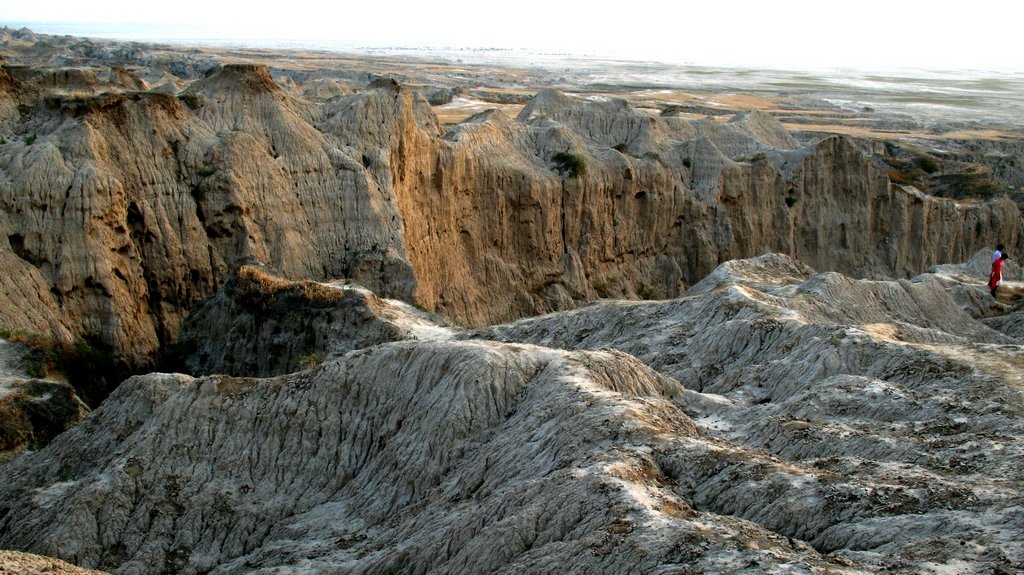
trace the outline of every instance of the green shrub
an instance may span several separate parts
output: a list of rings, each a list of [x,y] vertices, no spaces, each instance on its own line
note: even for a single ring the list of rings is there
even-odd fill
[[[914,185],[916,180],[914,172],[909,170],[892,169],[888,171],[888,177],[892,183],[902,185]]]
[[[199,168],[197,172],[199,176],[204,178],[212,175],[217,172],[217,168],[211,165],[207,165]]]
[[[80,398],[92,407],[96,407],[120,381],[125,370],[106,346],[96,340],[81,337],[70,343],[48,335],[28,333],[15,330],[0,329],[0,338],[27,346],[29,351],[22,360],[22,367],[29,376],[39,379],[58,374],[62,374],[75,389]]]
[[[584,158],[575,154],[567,152],[559,152],[554,155],[552,159],[556,165],[555,170],[574,179],[584,174],[586,170],[586,166]]]
[[[687,157],[685,158],[684,158],[682,162],[685,167],[687,168],[691,168],[692,166],[691,158]]]
[[[794,196],[787,196],[784,200],[787,206],[787,207],[791,208],[797,203],[798,199]]]
[[[36,140],[37,136],[35,132],[31,133],[33,134],[25,135],[23,138],[24,143],[28,146],[31,146],[34,142]]]
[[[623,154],[629,155],[629,150],[628,145],[624,143],[621,143],[614,146],[613,145],[613,149]]]
[[[926,173],[931,174],[939,170],[940,166],[938,160],[933,157],[925,155],[918,155],[914,160],[915,165]]]

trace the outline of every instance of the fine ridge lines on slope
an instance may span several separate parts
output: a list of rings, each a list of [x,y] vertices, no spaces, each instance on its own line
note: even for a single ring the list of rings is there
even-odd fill
[[[754,560],[762,568],[918,572],[924,563],[917,551],[923,538],[955,560],[974,565],[1011,566],[1012,560],[956,543],[970,533],[1015,553],[1012,509],[1020,500],[1003,478],[1019,475],[1021,389],[1007,388],[996,372],[933,351],[983,345],[999,364],[1011,365],[1017,347],[961,312],[940,281],[876,282],[820,274],[776,254],[727,264],[694,295],[662,302],[607,302],[490,329],[463,332],[460,340],[391,342],[349,352],[314,369],[265,380],[154,375],[132,379],[86,421],[46,449],[0,467],[0,502],[35,501],[32,514],[0,513],[0,543],[54,554],[54,542],[74,536],[87,513],[62,518],[56,511],[96,496],[106,517],[164,517],[172,521],[106,523],[110,539],[65,546],[66,557],[125,573],[161,568],[267,573],[290,564],[372,573],[399,563],[427,572],[548,572],[570,559],[589,571],[649,570],[678,560],[701,569],[740,569]],[[38,466],[76,456],[83,439],[105,453],[58,490]],[[910,327],[940,325],[937,315],[963,319],[962,333],[945,335],[933,326],[926,335],[898,323],[921,313]],[[119,538],[144,540],[145,555],[114,556],[106,546]],[[830,309],[838,302],[890,297],[893,305],[865,305],[851,313]],[[158,544],[173,531],[185,552],[169,553]],[[139,497],[128,472],[140,474],[154,498]],[[184,456],[193,473],[174,472],[164,464]],[[887,327],[881,339],[861,327],[866,322]],[[684,333],[649,326],[681,325]],[[564,348],[537,347],[534,339]],[[152,412],[139,425],[136,412]]]
[[[459,354],[459,350],[453,350],[447,347],[439,354],[440,349],[437,349],[435,345],[429,344],[417,344],[405,343],[403,344],[393,344],[389,350],[387,347],[381,348],[376,348],[377,352],[354,352],[347,357],[351,358],[345,363],[350,363],[368,355],[393,354],[412,353],[406,359],[403,365],[394,374],[388,373],[384,376],[391,381],[409,381],[410,377],[402,375],[409,370],[417,372],[425,367],[433,366],[426,372],[443,373],[447,371],[443,367],[454,352]],[[442,405],[451,413],[464,413],[469,418],[462,420],[474,428],[492,426],[500,420],[491,420],[490,418],[499,413],[503,413],[508,410],[500,407],[502,402],[493,404],[500,409],[495,409],[490,412],[482,420],[479,415],[474,415],[474,410],[464,411],[458,404],[462,401],[480,401],[479,396],[472,400],[468,395],[456,394],[456,403],[431,403],[429,398],[434,392],[427,389],[421,389],[417,392],[410,388],[402,386],[397,388],[392,387],[391,391],[399,391],[402,389],[408,389],[415,394],[414,404],[421,404],[430,411],[431,406],[435,408]],[[378,472],[373,470],[386,470],[390,467],[380,467],[386,463],[379,457],[375,457],[365,463],[356,462],[356,468],[362,468],[360,472],[354,475],[350,483],[339,490],[338,487],[333,487],[327,490],[329,492],[336,492],[352,494],[360,493],[374,485],[378,485],[380,478]],[[218,378],[207,379],[207,383],[201,386],[192,386],[194,396],[191,398],[193,402],[201,402],[199,403],[194,403],[187,409],[192,413],[201,413],[208,410],[203,404],[209,404],[212,400],[210,407],[214,407],[218,404],[223,403],[217,399],[224,397],[217,388],[217,384]],[[568,377],[567,383],[570,383],[579,376],[571,375],[574,371],[570,369],[565,376],[555,375],[564,371],[565,367],[556,367],[561,360],[556,360],[559,356],[565,354],[553,354],[542,350],[538,350],[543,354],[539,357],[547,357],[541,361],[548,363],[548,367],[544,368],[540,371],[535,371],[544,364],[537,364],[534,368],[529,368],[530,372],[523,373],[528,378],[534,378],[539,377],[544,380],[550,380],[554,374],[556,380],[562,377]],[[482,342],[466,342],[457,344],[448,344],[448,346],[454,345],[456,348],[460,348],[477,353],[482,352],[486,355],[492,355],[496,360],[503,355],[507,357],[509,352],[502,347]],[[387,507],[381,508],[371,502],[364,502],[364,513],[368,513],[372,521],[376,522],[394,511]],[[633,388],[629,385],[622,387],[622,384],[613,383],[617,380],[622,381],[624,376],[628,381],[630,375],[623,376],[615,370],[609,370],[605,372],[605,377],[612,377],[612,387],[622,392],[634,389],[643,392],[643,388]],[[330,363],[311,374],[314,379],[314,384],[322,387],[325,376],[329,378],[334,366],[340,367],[344,364],[332,364]],[[212,443],[208,440],[202,441],[202,434],[196,438],[201,440],[195,447],[200,452],[206,449],[212,449],[216,450],[219,444],[215,439]],[[477,370],[471,368],[468,373],[455,372],[449,377],[453,377],[458,381],[467,382],[474,377],[473,373]],[[280,461],[268,468],[268,471],[272,469],[274,477],[280,477],[280,471],[295,467],[288,465],[282,466],[283,461]],[[524,348],[522,352],[515,352],[518,357],[528,360],[528,364],[533,364],[535,360],[529,358],[535,357],[535,352]],[[172,434],[181,433],[173,428],[168,429],[159,423],[161,416],[157,415],[157,421],[148,424],[154,432],[158,427]],[[444,429],[449,430],[444,433],[455,432],[464,437],[468,437],[469,429],[462,430],[457,426],[453,427],[445,425]],[[399,498],[392,501],[391,506],[404,500],[411,495],[417,498],[414,492],[404,496],[400,495],[402,491],[400,487],[394,496]],[[385,452],[391,450],[390,444],[398,440],[397,436],[392,442],[388,442],[386,439],[375,448]],[[259,391],[255,388],[249,388],[243,401],[249,399],[249,396],[256,395],[266,395],[267,391]],[[363,369],[359,368],[355,365],[351,365],[352,374],[357,377],[364,377],[357,374],[367,373]],[[383,430],[393,426],[387,425],[381,426],[376,424],[374,434],[388,433]],[[119,396],[111,399],[108,409],[115,409],[115,405],[123,398]],[[208,481],[203,480],[204,475],[195,475],[188,481],[199,481],[208,485]],[[401,433],[412,434],[422,436],[422,434],[415,434],[415,425],[410,432],[409,426],[404,426]],[[443,460],[430,464],[434,468],[447,466],[446,462]],[[291,482],[286,482],[284,485],[280,485],[279,488],[289,489],[293,488],[297,485]],[[406,404],[399,396],[396,401],[390,403],[391,406],[398,406]],[[427,350],[417,352],[416,348],[427,346],[433,348],[428,354],[424,354]],[[88,557],[81,556],[77,558],[80,562],[95,562],[95,559],[88,559]],[[436,419],[442,421],[452,421],[449,416],[442,414]],[[269,441],[265,441],[265,446],[273,446],[275,442],[271,433]],[[553,459],[547,460],[550,462],[545,465],[554,464],[558,458],[557,454],[552,454]],[[401,455],[403,448],[398,446],[399,451],[394,454],[399,457],[399,461],[404,459]],[[543,431],[544,427],[536,428],[543,433],[545,437],[550,437],[552,434]],[[243,422],[248,418],[231,417],[234,421]],[[273,392],[279,392],[289,388],[294,390],[294,387],[290,386],[286,388],[277,388]],[[376,405],[372,403],[364,403],[364,408],[372,408]],[[139,439],[145,444],[153,440],[144,437]],[[506,392],[514,395],[519,393],[516,389],[511,389]],[[408,457],[415,458],[414,452],[407,452]],[[439,450],[435,449],[434,453],[444,453],[444,450]],[[568,451],[566,455],[572,458],[572,451]],[[439,371],[436,369],[439,363],[443,368]],[[550,375],[543,375],[551,370],[555,371]],[[420,365],[422,361],[427,361],[427,366]],[[294,418],[285,417],[285,421],[294,420]],[[608,358],[615,362],[620,360],[617,358]],[[642,366],[636,364],[637,368],[645,370]],[[451,440],[443,442],[451,446]],[[419,484],[425,481],[430,482],[425,479],[416,483]],[[201,497],[201,491],[194,496]],[[55,448],[60,448],[60,444],[55,444]],[[604,396],[604,393],[600,393],[597,397]],[[395,471],[388,471],[388,476]],[[283,451],[279,451],[279,455],[283,455]],[[606,360],[598,359],[599,363]],[[317,385],[315,381],[320,381],[321,383]],[[385,420],[390,421],[391,419],[386,417]],[[565,423],[555,426],[561,427]],[[155,447],[160,447],[158,442]],[[534,375],[528,375],[532,371]],[[545,439],[546,443],[551,439]],[[506,464],[512,464],[509,460]],[[458,393],[457,388],[453,390]],[[381,390],[382,392],[387,393],[387,391]],[[390,462],[385,465],[392,465]],[[223,404],[225,408],[228,404]],[[326,477],[330,477],[330,472]],[[374,508],[379,508],[375,512]],[[407,416],[402,419],[408,419]],[[441,431],[440,427],[437,431]],[[365,466],[369,463],[369,467]],[[439,355],[444,356],[439,358]],[[557,363],[550,363],[553,361]],[[422,403],[425,401],[429,403]],[[536,399],[530,401],[536,401]]]
[[[689,296],[675,302],[645,302],[638,307],[655,309],[687,328],[682,341],[661,330],[650,330],[651,318],[614,302],[470,332],[469,337],[491,337],[514,341],[544,340],[546,344],[571,349],[610,347],[621,349],[699,389],[721,393],[738,402],[724,409],[721,404],[693,403],[706,413],[690,412],[699,420],[724,420],[723,431],[707,430],[756,449],[761,448],[800,468],[832,465],[831,461],[899,462],[904,466],[902,474],[923,482],[952,473],[947,494],[964,492],[964,480],[974,484],[977,464],[965,461],[960,450],[936,450],[944,433],[980,433],[984,445],[1002,445],[1002,432],[1012,437],[1021,430],[1019,378],[1005,376],[1019,362],[1016,342],[974,321],[946,294],[942,283],[924,278],[916,281],[882,282],[849,280],[835,274],[792,276],[785,266],[765,266],[763,258],[724,265]],[[728,493],[735,481],[719,484],[705,477],[707,493],[695,500],[701,509],[738,514],[792,537],[804,538],[825,552],[850,547],[836,537],[859,537],[857,528],[838,515],[803,533],[776,527],[770,517],[798,517],[800,506],[766,514],[750,511],[750,499],[737,508]],[[821,496],[846,502],[842,493],[871,493],[874,488],[848,475],[845,484],[826,488]],[[898,487],[894,493],[903,495],[886,504],[924,510],[921,489]],[[963,525],[952,511],[947,518],[922,518],[922,524]],[[984,455],[987,465],[1008,466],[1002,456]],[[871,517],[878,502],[852,505]],[[722,318],[722,308],[738,304],[755,313],[732,311]],[[891,550],[911,544],[908,538],[895,538]],[[799,320],[779,312],[781,305],[799,313]],[[983,353],[997,353],[995,361],[973,360]],[[865,393],[889,404],[876,404],[854,394]],[[616,334],[654,333],[656,337],[616,337]],[[883,474],[879,479],[899,485],[903,481]],[[770,309],[758,301],[774,293]],[[999,402],[1005,402],[1006,410],[993,411]],[[875,523],[900,524],[877,517]],[[944,517],[943,510],[927,512]],[[893,399],[906,398],[902,406]]]

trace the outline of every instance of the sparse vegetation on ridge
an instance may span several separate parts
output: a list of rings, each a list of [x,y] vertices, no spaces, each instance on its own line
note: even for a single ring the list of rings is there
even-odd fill
[[[572,178],[576,178],[586,173],[586,162],[582,156],[568,152],[558,152],[551,158],[556,165],[555,170],[562,174]]]
[[[309,280],[293,282],[277,278],[252,265],[243,265],[238,270],[235,279],[240,301],[254,311],[268,311],[279,304],[323,307],[335,304],[345,296],[342,290]]]
[[[40,379],[56,375],[64,376],[84,401],[94,408],[120,380],[118,364],[110,351],[97,341],[85,338],[79,338],[72,343],[47,335],[0,328],[0,338],[26,346],[29,350],[28,354],[24,357],[22,367],[29,376]]]

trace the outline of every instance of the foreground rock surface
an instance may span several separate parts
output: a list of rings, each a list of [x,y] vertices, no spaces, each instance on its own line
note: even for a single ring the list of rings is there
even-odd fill
[[[975,320],[951,297],[946,281],[927,275],[909,281],[865,281],[819,272],[783,255],[727,262],[681,299],[658,302],[613,301],[460,335],[463,341],[404,341],[353,351],[311,370],[271,379],[156,374],[130,379],[87,419],[39,453],[23,455],[0,469],[0,545],[49,555],[118,573],[382,573],[550,573],[832,573],[1013,572],[1024,569],[1024,500],[1018,487],[1024,476],[1024,406],[1020,342]]]
[[[80,568],[62,561],[47,557],[12,551],[0,551],[0,574],[7,575],[103,575],[104,572]]]

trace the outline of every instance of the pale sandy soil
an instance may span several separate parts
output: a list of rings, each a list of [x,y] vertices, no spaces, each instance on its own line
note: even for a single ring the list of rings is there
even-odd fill
[[[55,575],[101,575],[106,572],[80,568],[60,560],[31,554],[13,551],[0,551],[0,575],[40,575],[44,574]]]

